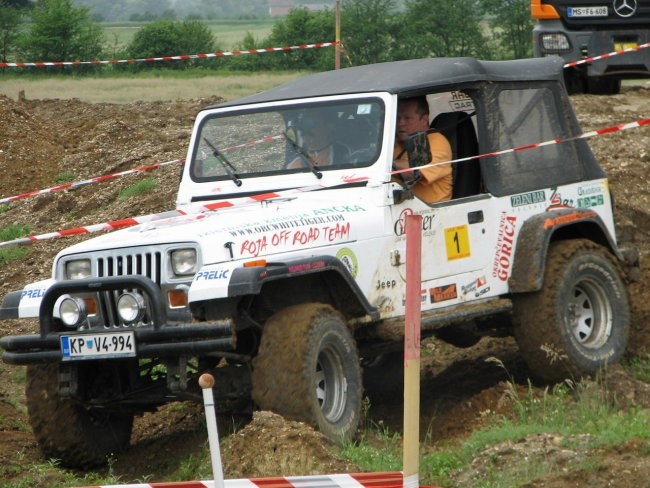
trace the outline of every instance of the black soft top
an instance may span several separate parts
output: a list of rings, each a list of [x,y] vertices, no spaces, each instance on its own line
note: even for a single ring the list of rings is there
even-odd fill
[[[301,77],[269,90],[239,99],[208,107],[207,108],[223,107],[265,102],[288,100],[319,96],[339,95],[368,92],[385,92],[405,96],[417,93],[431,87],[452,87],[461,83],[480,82],[529,81],[556,80],[560,78],[564,61],[558,57],[536,58],[506,61],[481,61],[466,57],[459,58],[432,58],[380,63],[318,73]]]

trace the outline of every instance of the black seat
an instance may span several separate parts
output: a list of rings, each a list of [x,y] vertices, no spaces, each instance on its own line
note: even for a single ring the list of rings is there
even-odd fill
[[[472,114],[461,112],[442,112],[435,117],[430,126],[446,136],[451,146],[453,160],[477,155],[479,148],[475,129],[471,119]],[[478,158],[452,164],[452,198],[460,198],[478,194],[481,189],[481,172]]]

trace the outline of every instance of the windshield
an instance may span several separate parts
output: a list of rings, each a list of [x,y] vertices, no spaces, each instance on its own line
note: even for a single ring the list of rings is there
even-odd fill
[[[239,186],[248,177],[271,175],[281,173],[313,172],[320,177],[323,171],[368,166],[375,162],[381,149],[384,107],[382,100],[373,98],[285,106],[246,112],[216,114],[205,118],[201,123],[192,156],[191,167],[192,178],[197,181],[209,181],[231,179]]]

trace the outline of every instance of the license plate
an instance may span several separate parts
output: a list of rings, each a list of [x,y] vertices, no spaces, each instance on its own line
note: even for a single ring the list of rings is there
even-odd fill
[[[614,49],[617,51],[625,49],[633,49],[637,47],[637,43],[635,42],[615,42],[614,45]]]
[[[69,336],[61,336],[60,340],[62,356],[62,360],[75,360],[130,357],[134,357],[136,353],[134,333],[130,330],[129,332],[109,333],[88,334]]]
[[[607,17],[608,13],[608,6],[587,6],[585,7],[568,7],[567,12],[568,17],[574,18],[579,17]]]

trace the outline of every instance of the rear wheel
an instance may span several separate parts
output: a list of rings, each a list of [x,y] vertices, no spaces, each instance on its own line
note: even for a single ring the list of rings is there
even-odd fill
[[[549,248],[543,288],[539,291],[517,297],[515,304],[515,336],[525,360],[537,378],[551,382],[556,382],[568,378],[594,374],[601,368],[618,361],[624,353],[627,343],[629,328],[629,309],[626,290],[617,268],[607,250],[590,241],[577,239],[552,243]]]
[[[286,417],[305,421],[319,429],[326,437],[335,442],[343,442],[351,439],[358,428],[362,397],[361,371],[356,345],[341,315],[328,305],[320,304],[306,304],[289,307],[273,315],[265,324],[258,354],[253,363],[253,400],[262,409],[271,410]]]
[[[129,443],[133,421],[133,414],[113,412],[97,408],[86,408],[70,399],[60,398],[59,390],[58,363],[27,366],[26,398],[30,423],[44,457],[58,459],[65,467],[86,468],[105,464],[108,457],[124,449]]]

